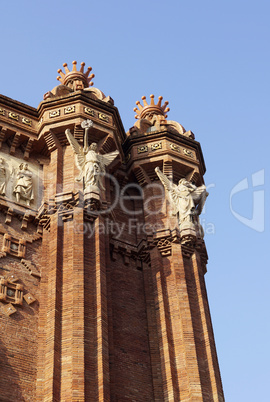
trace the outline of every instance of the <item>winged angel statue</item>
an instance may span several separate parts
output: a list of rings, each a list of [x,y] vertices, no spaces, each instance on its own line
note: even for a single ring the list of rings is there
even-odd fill
[[[183,225],[185,222],[188,226],[189,223],[199,223],[198,218],[194,218],[201,214],[203,208],[207,197],[209,194],[206,190],[206,186],[202,185],[198,187],[185,179],[180,179],[178,185],[175,184],[170,181],[167,176],[162,173],[158,167],[156,167],[155,170],[164,187],[167,189],[173,209],[172,214],[178,216],[179,226]]]
[[[75,180],[80,181],[84,178],[84,188],[86,189],[90,186],[95,186],[99,189],[105,190],[101,180],[104,175],[106,171],[105,168],[116,158],[120,151],[117,150],[113,152],[102,155],[97,152],[97,143],[92,143],[88,147],[88,130],[93,124],[91,120],[87,120],[82,123],[82,128],[85,128],[84,147],[81,146],[71,133],[69,129],[66,130],[65,133],[70,144],[76,156],[76,162],[77,166],[80,171],[79,177]]]

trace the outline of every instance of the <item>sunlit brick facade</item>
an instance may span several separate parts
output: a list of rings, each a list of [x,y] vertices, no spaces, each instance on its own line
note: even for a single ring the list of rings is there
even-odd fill
[[[0,94],[0,373],[0,401],[7,401],[220,401],[224,400],[204,278],[206,272],[207,252],[197,216],[189,225],[183,225],[172,212],[171,201],[155,170],[157,166],[175,188],[180,179],[185,178],[196,187],[202,186],[205,167],[201,148],[191,131],[187,131],[178,123],[167,119],[167,102],[155,101],[153,96],[136,105],[137,121],[126,134],[113,99],[91,85],[90,68],[84,73],[84,64],[77,70],[75,61],[70,72],[65,64],[65,72],[59,71],[61,85],[46,93],[37,110]],[[98,143],[97,154],[107,156],[118,149],[118,154],[106,168],[100,187],[86,187],[85,167],[79,158],[90,143]],[[76,141],[74,147],[69,143],[67,129]],[[89,120],[93,121],[87,132],[82,123]]]

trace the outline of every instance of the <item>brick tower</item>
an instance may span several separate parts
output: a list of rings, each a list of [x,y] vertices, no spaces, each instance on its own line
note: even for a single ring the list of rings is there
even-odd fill
[[[84,71],[84,62],[79,69],[74,61],[71,71],[64,63],[65,72],[58,70],[61,84],[45,94],[37,109],[0,95],[0,370],[0,401],[7,401],[224,401],[220,375],[204,279],[206,271],[207,255],[199,218],[207,194],[203,179],[205,168],[201,147],[191,131],[186,131],[179,123],[167,120],[168,102],[162,103],[162,96],[156,102],[152,94],[149,103],[144,96],[135,109],[137,121],[126,134],[118,112],[111,98],[92,86],[91,67]]]

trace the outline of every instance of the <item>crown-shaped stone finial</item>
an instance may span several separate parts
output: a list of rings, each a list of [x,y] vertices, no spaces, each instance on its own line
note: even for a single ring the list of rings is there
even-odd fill
[[[93,85],[93,81],[92,83],[91,80],[96,75],[92,74],[89,77],[89,74],[93,68],[89,66],[86,72],[84,72],[84,68],[85,64],[84,62],[81,63],[81,67],[80,70],[77,70],[77,61],[73,61],[73,67],[71,71],[67,68],[67,63],[64,63],[63,66],[65,70],[64,74],[61,69],[58,69],[58,73],[61,75],[56,78],[64,85],[70,86],[68,85],[72,80],[72,82],[77,80],[82,82],[83,83],[83,87],[86,88]]]
[[[154,98],[154,94],[150,95],[150,104],[147,103],[146,98],[144,95],[141,99],[143,100],[143,105],[140,104],[140,101],[137,101],[136,104],[139,107],[132,110],[137,113],[135,116],[136,119],[142,119],[146,117],[146,116],[150,114],[161,115],[167,118],[167,114],[166,113],[170,110],[167,106],[169,102],[165,101],[163,105],[161,107],[161,104],[163,97],[161,96],[158,97],[158,101],[155,105]]]

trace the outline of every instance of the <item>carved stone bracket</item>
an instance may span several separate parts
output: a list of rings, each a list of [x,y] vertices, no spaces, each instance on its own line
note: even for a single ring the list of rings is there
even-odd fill
[[[2,145],[5,139],[7,132],[7,128],[2,128],[0,132],[0,150],[2,147]]]
[[[194,253],[197,240],[197,237],[192,234],[186,234],[181,237],[181,247],[183,256],[187,258],[190,258],[193,254]]]
[[[33,265],[31,261],[23,259],[21,259],[21,262],[24,266],[29,271],[30,275],[35,276],[33,277],[41,278],[41,276],[40,272],[38,272],[37,268]]]
[[[96,217],[97,215],[95,212],[100,210],[101,205],[99,188],[96,186],[90,186],[84,190],[84,207],[85,213],[87,213]]]
[[[137,165],[134,169],[134,173],[139,184],[143,187],[150,183],[151,182],[144,169],[139,165]]]
[[[31,209],[28,207],[19,205],[13,202],[5,200],[1,198],[0,199],[0,211],[4,213],[6,216],[5,223],[9,225],[14,217],[22,221],[21,229],[23,230],[27,230],[28,224],[29,223],[31,222],[35,224],[39,224],[38,223],[36,219],[36,211]]]
[[[54,199],[49,200],[49,202],[44,202],[40,208],[37,217],[38,222],[44,229],[49,230],[50,228],[50,216],[57,212],[64,222],[65,221],[72,220],[74,212],[74,207],[79,204],[79,193],[68,192],[66,193],[60,193],[55,195]]]
[[[197,237],[195,231],[191,231],[183,233],[177,229],[171,230],[165,229],[156,232],[153,236],[148,236],[148,243],[150,248],[157,247],[160,252],[161,256],[166,257],[170,256],[172,251],[172,243],[177,243],[181,244],[182,255],[186,258],[190,258],[196,250],[199,254],[202,262],[205,266],[207,262],[208,257],[204,241],[203,239]]]
[[[149,247],[152,248],[156,246],[160,252],[163,257],[170,256],[171,254],[171,244],[174,243],[179,243],[180,241],[180,235],[178,229],[171,230],[169,229],[165,229],[163,230],[158,231],[152,236],[148,236]]]
[[[14,155],[17,147],[18,146],[21,134],[20,133],[16,133],[11,144],[10,149],[10,154],[13,155]]]
[[[30,138],[29,138],[27,142],[27,143],[26,147],[24,151],[24,156],[22,157],[26,160],[30,159],[29,158],[30,153],[32,149],[34,141],[34,139]]]
[[[111,239],[110,244],[111,257],[114,262],[120,257],[117,256],[122,255],[125,265],[129,265],[130,260],[133,259],[136,263],[137,269],[140,270],[142,269],[142,263],[143,261],[147,262],[149,258],[148,259],[147,245],[145,241],[141,241],[137,246],[132,245],[128,243],[114,239]]]
[[[196,250],[199,254],[204,268],[204,273],[206,273],[206,265],[208,260],[208,256],[205,244],[203,239],[201,238],[197,238],[194,234],[190,233],[181,236],[181,243],[182,253],[184,257],[189,258],[190,258]]]

